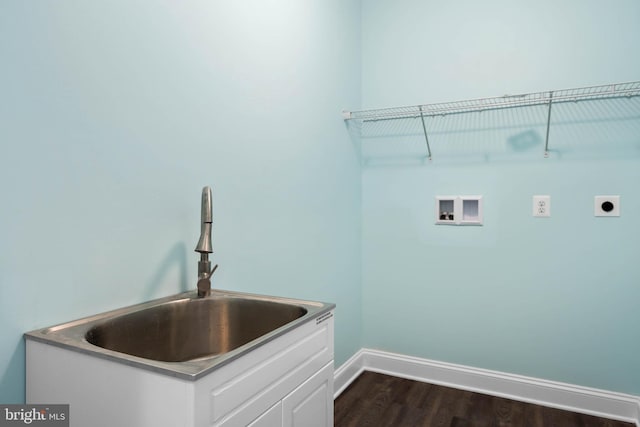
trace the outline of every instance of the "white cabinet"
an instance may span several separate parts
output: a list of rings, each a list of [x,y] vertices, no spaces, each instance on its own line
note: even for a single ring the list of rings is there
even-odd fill
[[[320,427],[333,426],[333,363],[330,363],[285,398],[282,405],[283,418],[282,427]]]
[[[236,427],[240,426],[267,427],[287,426],[306,427],[314,426],[329,427],[333,425],[333,367],[334,345],[332,312],[328,312],[272,340],[195,381],[179,378],[29,339],[27,343],[27,403],[69,403],[71,410],[70,427],[213,427]]]
[[[295,389],[281,401],[277,403],[249,424],[248,427],[326,427],[333,426],[333,362],[331,362]],[[229,425],[238,425],[237,420],[231,419]]]
[[[278,402],[266,412],[264,413],[255,420],[248,425],[248,427],[274,427],[282,425],[282,420],[283,416],[282,411],[282,402]]]

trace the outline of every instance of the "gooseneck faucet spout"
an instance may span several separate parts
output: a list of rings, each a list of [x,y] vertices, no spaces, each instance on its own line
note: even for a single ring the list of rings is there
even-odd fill
[[[213,215],[212,192],[211,187],[207,186],[202,189],[201,210],[201,234],[198,242],[194,251],[204,254],[212,253],[212,227]]]
[[[201,210],[201,234],[198,242],[196,246],[195,251],[200,253],[200,259],[198,263],[198,280],[197,285],[198,293],[198,297],[204,297],[210,295],[211,289],[211,277],[218,266],[216,264],[211,270],[211,264],[208,254],[213,252],[212,247],[212,231],[213,213],[212,192],[211,187],[207,186],[202,189]]]

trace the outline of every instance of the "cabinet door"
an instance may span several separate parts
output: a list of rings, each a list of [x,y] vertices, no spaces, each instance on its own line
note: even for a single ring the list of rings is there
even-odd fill
[[[248,427],[280,427],[282,424],[282,403],[278,402],[255,420],[248,425]]]
[[[333,360],[297,388],[284,399],[282,403],[283,427],[333,427]]]

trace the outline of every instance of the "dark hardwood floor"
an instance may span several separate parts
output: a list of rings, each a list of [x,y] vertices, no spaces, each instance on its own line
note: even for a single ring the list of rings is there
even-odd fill
[[[634,424],[595,417],[487,395],[404,379],[386,375],[365,371],[335,400],[335,427],[394,426],[416,427],[420,426],[463,427],[503,426],[519,427],[635,427]]]

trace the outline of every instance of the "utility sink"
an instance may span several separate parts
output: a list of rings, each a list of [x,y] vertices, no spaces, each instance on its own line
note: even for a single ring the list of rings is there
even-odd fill
[[[218,290],[213,290],[209,296],[198,299],[195,290],[81,319],[63,324],[26,333],[26,338],[177,377],[194,380],[305,323],[313,320],[320,321],[336,306],[331,304]]]
[[[226,353],[269,333],[305,315],[308,310],[298,305],[281,303],[256,299],[225,297],[214,297],[203,299],[182,299],[161,304],[115,317],[93,326],[85,335],[86,341],[99,347],[147,359],[170,362],[182,362]]]

